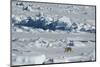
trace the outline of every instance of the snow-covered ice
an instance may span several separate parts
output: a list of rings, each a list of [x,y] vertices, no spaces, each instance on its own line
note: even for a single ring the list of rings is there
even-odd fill
[[[11,23],[12,43],[12,65],[18,65],[37,64],[45,64],[69,62],[86,61],[94,61],[96,60],[95,55],[95,41],[96,43],[95,36],[96,31],[95,22],[95,7],[93,6],[80,6],[72,5],[54,4],[50,4],[42,3],[30,2],[16,1],[12,1],[12,10]]]

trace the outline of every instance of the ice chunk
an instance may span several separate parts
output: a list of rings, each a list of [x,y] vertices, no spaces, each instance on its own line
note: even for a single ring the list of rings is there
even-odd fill
[[[33,64],[41,64],[45,61],[46,57],[45,55],[39,55],[41,56],[30,57],[30,61],[33,62],[35,63]]]
[[[17,27],[16,32],[23,32],[23,30],[19,28],[18,29]]]
[[[35,46],[39,48],[44,47],[48,47],[49,45],[48,41],[43,39],[40,39],[35,42]]]
[[[84,43],[80,42],[74,42],[76,47],[85,47],[86,45]]]
[[[13,63],[14,66],[16,64],[17,65],[30,64],[42,64],[45,60],[46,59],[45,55],[37,55],[33,56],[34,55],[30,56],[16,56],[16,61],[14,62]]]
[[[65,16],[62,17],[58,19],[60,22],[67,22],[71,23],[70,18],[69,18]]]

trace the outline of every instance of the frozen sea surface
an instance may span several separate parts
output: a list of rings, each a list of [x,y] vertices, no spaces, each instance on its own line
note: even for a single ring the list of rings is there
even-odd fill
[[[15,60],[14,62],[13,60],[13,64],[15,65],[19,64],[17,65],[30,64],[43,64],[44,62],[47,63],[53,63],[68,62],[83,61],[91,61],[95,60],[95,42],[91,42],[94,41],[94,37],[93,39],[92,37],[90,41],[87,36],[87,35],[82,36],[79,36],[75,34],[75,35],[72,34],[69,36],[66,35],[67,33],[64,35],[66,36],[62,36],[62,34],[58,34],[58,36],[56,33],[57,36],[54,35],[56,34],[49,33],[48,35],[44,34],[45,35],[41,34],[39,36],[38,32],[37,34],[25,33],[27,34],[23,33],[19,33],[17,31],[15,35],[15,33],[13,33],[12,37],[13,35],[12,40],[13,38],[12,43],[12,54],[16,55],[11,57],[17,60]],[[66,45],[67,47],[68,41],[69,39],[74,40],[75,45],[72,47],[72,51],[70,52],[64,52],[65,50]],[[42,54],[43,56],[44,54],[45,58],[42,62],[42,58],[38,63],[35,63],[35,60],[33,61],[30,60],[30,57],[34,57],[33,58],[37,56],[40,56],[40,58]],[[21,57],[23,58],[24,56],[24,60],[23,61],[20,59],[21,63],[16,59],[18,58],[16,57],[20,58],[19,57],[22,58]],[[52,57],[54,61],[52,62],[46,62],[47,59],[52,59]],[[77,36],[81,38],[82,39],[76,38],[75,39],[73,38]],[[80,42],[82,41],[87,41],[85,42]],[[25,58],[27,58],[26,62],[25,59]],[[88,35],[91,37],[92,35]],[[67,38],[68,36],[68,40]],[[85,40],[84,38],[84,37],[85,37]],[[37,59],[38,61],[38,58]]]
[[[12,65],[18,65],[37,64],[42,64],[57,63],[68,62],[87,61],[95,61],[95,44],[96,40],[95,39],[96,28],[95,27],[95,7],[91,6],[81,6],[69,5],[51,4],[40,3],[28,2],[13,1],[12,4],[12,15],[11,19],[12,19],[11,27],[12,39],[11,37],[12,43]],[[69,47],[69,44],[71,40],[74,44],[74,45]]]

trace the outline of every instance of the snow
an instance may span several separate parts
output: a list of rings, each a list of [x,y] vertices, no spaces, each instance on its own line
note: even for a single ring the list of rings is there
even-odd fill
[[[16,5],[17,2],[15,1],[13,2],[12,3],[12,43],[12,65],[20,65],[35,64],[39,64],[58,63],[67,62],[86,61],[94,61],[95,59],[95,30],[96,30],[95,26],[94,7],[90,7],[84,6],[85,7],[80,6],[76,6],[68,5],[64,6],[64,5],[56,5],[51,4],[33,3],[25,2],[27,3],[21,2],[24,4],[22,5],[21,6],[19,1],[19,5]],[[65,48],[68,47],[72,48],[71,49],[71,51],[65,52]],[[74,44],[73,46],[69,46],[67,45],[71,42],[69,41],[72,40]],[[23,8],[23,7],[25,7],[24,11]]]
[[[75,47],[86,47],[86,44],[85,44],[81,42],[73,42],[75,43]],[[81,44],[81,45],[80,46],[80,44]]]
[[[13,63],[13,65],[19,65],[26,64],[24,65],[29,64],[42,64],[45,60],[46,59],[45,55],[41,55],[33,56],[35,55],[31,56],[16,56],[16,59]]]
[[[71,25],[71,21],[70,18],[69,18],[65,16],[62,17],[58,19],[60,21],[58,22],[63,22],[68,24]]]
[[[72,62],[66,58],[62,58],[64,59],[54,59],[54,63],[58,63],[65,62]]]
[[[46,59],[45,55],[39,55],[41,56],[32,57],[34,56],[30,57],[30,61],[33,65],[33,63],[36,64],[42,64],[45,60]]]
[[[21,29],[17,29],[14,31],[19,32],[23,32],[23,30]]]

